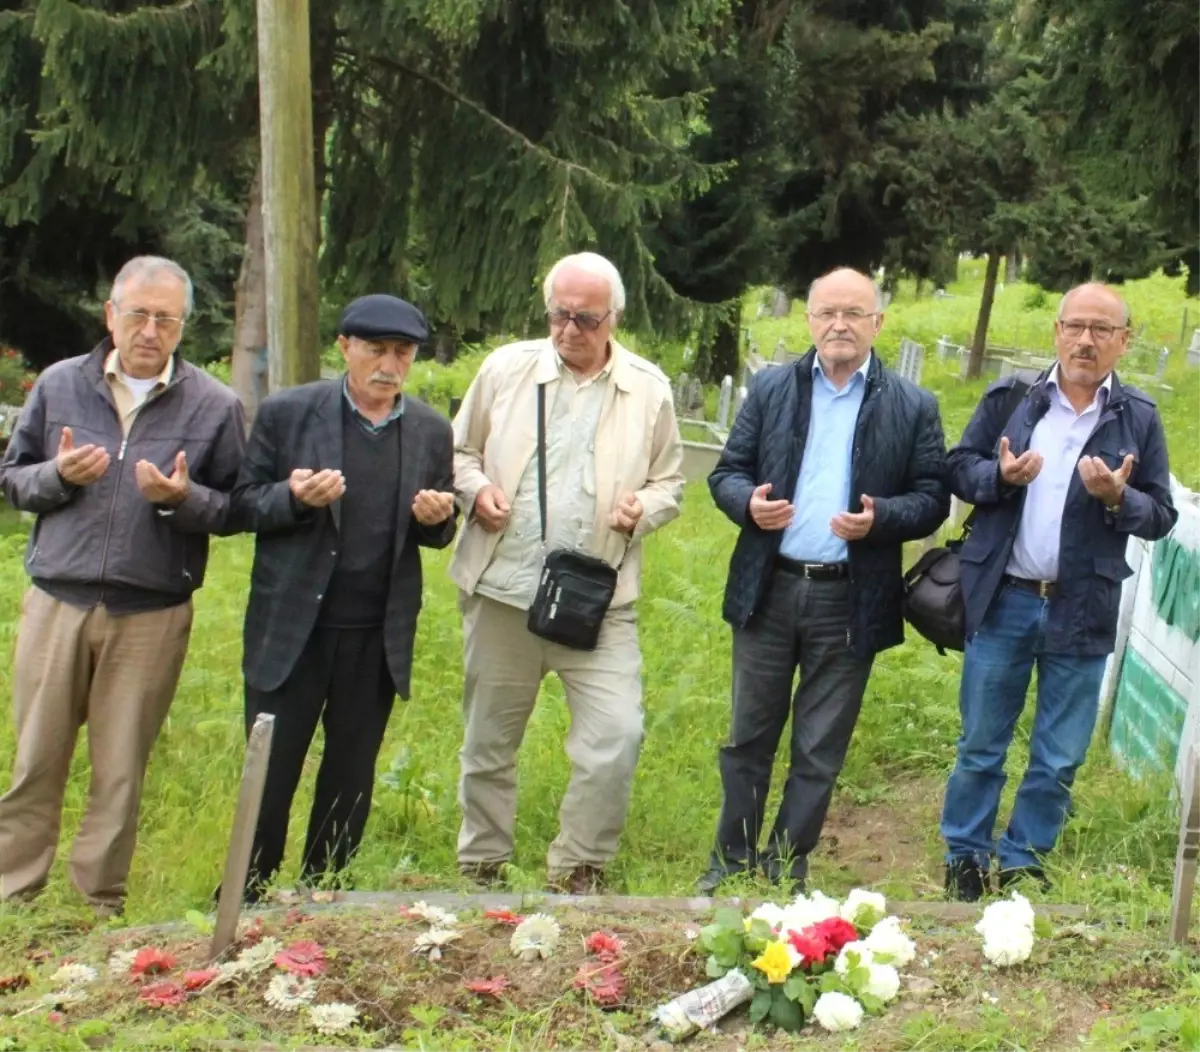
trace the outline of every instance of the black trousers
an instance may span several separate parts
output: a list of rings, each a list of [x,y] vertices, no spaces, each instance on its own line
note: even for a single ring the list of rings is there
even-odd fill
[[[324,728],[325,740],[302,862],[301,880],[310,886],[345,868],[361,841],[370,808],[377,759],[395,698],[395,687],[387,665],[382,628],[342,629],[316,628],[290,675],[279,688],[265,692],[246,685],[245,708],[247,735],[259,713],[270,713],[276,717],[265,788],[256,830],[247,889],[251,897],[273,878],[282,864],[292,800],[319,720]]]
[[[776,570],[763,605],[745,629],[733,631],[733,710],[729,742],[720,751],[723,800],[711,865],[731,874],[761,866],[770,879],[806,877],[808,855],[816,846],[857,719],[873,661],[856,657],[846,644],[849,619],[849,581],[812,581]],[[792,718],[789,771],[777,817],[761,858],[758,849],[775,754],[790,713]],[[801,674],[793,695],[793,681],[798,666]]]

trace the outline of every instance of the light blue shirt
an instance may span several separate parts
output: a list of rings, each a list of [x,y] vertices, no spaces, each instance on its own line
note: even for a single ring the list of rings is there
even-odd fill
[[[795,511],[792,523],[784,532],[779,553],[784,557],[805,562],[838,563],[848,561],[848,543],[835,535],[830,528],[830,519],[849,509],[852,453],[856,423],[865,394],[867,374],[871,360],[869,356],[840,391],[826,377],[816,356],[812,369],[812,401],[808,432],[798,479],[792,501]]]
[[[1057,363],[1047,378],[1050,400],[1049,407],[1032,432],[1029,449],[1042,453],[1043,465],[1038,475],[1027,487],[1017,534],[1005,572],[1015,577],[1044,581],[1057,581],[1063,514],[1068,491],[1076,474],[1083,448],[1098,424],[1112,386],[1111,372],[1097,390],[1092,403],[1081,412],[1077,412],[1059,386]]]
[[[404,404],[402,393],[397,396],[393,407],[388,416],[377,424],[372,421],[360,411],[349,392],[348,379],[343,379],[343,394],[346,402],[350,408],[354,419],[363,430],[370,434],[378,434],[403,415]]]

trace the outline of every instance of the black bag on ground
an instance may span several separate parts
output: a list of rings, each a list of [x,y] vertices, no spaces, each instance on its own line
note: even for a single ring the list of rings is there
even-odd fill
[[[535,635],[571,648],[590,651],[595,649],[604,618],[615,593],[619,569],[596,557],[581,551],[558,549],[546,554],[536,595],[528,613],[527,628]],[[539,500],[542,544],[546,542],[545,385],[538,384],[538,441],[537,445]]]
[[[965,607],[961,588],[959,552],[969,534],[975,513],[973,509],[964,524],[961,536],[945,546],[929,549],[904,576],[903,614],[908,623],[943,654],[948,650],[963,651],[965,647]],[[1021,381],[1015,381],[1007,397],[1002,414],[1006,423],[1029,389],[1029,385]]]

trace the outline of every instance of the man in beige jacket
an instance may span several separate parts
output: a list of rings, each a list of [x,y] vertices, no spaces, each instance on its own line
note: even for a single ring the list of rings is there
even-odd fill
[[[563,683],[572,723],[565,743],[573,773],[560,810],[560,832],[548,850],[548,873],[552,886],[575,893],[592,892],[603,884],[603,867],[616,853],[643,734],[640,661],[634,601],[638,595],[642,538],[679,515],[682,451],[669,382],[657,367],[626,350],[612,337],[626,299],[620,275],[609,261],[591,252],[561,258],[548,273],[543,287],[550,338],[517,342],[497,349],[484,361],[455,420],[455,487],[468,518],[451,565],[464,617],[464,742],[461,752],[459,862],[464,872],[485,884],[499,880],[512,851],[516,800],[516,756],[542,680],[552,670]],[[582,550],[620,567],[616,590],[594,651],[576,650],[539,638],[525,627],[546,552],[561,548]],[[537,454],[538,385],[546,389],[546,539],[540,536]]]

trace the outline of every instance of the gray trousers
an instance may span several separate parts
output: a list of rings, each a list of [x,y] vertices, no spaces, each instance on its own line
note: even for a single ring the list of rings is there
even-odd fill
[[[849,580],[812,581],[776,569],[765,599],[747,626],[733,633],[732,721],[729,741],[720,751],[723,800],[712,864],[728,873],[750,870],[761,864],[769,879],[806,876],[808,854],[815,848],[860,709],[873,660],[855,656],[848,647]],[[790,712],[792,718],[790,763],[782,801],[764,854],[758,852],[774,757]],[[801,675],[793,695],[793,681],[798,666]]]

